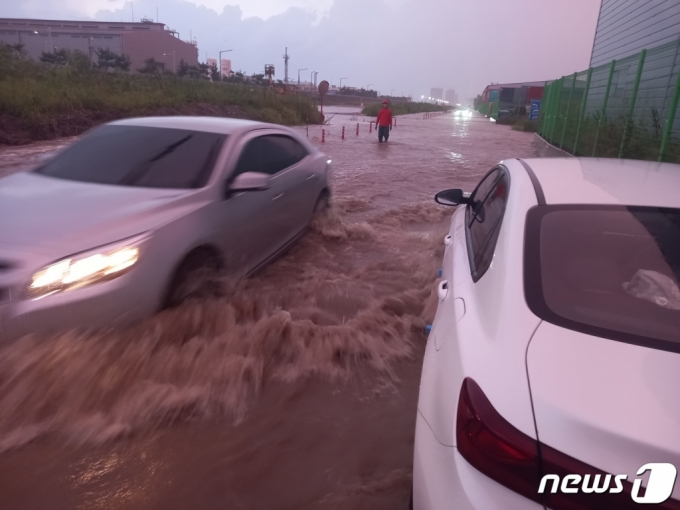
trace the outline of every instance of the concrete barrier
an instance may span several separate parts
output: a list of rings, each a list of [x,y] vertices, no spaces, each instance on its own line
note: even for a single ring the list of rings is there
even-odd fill
[[[536,133],[534,140],[534,144],[538,157],[550,158],[553,157],[572,157],[574,156],[552,145]]]

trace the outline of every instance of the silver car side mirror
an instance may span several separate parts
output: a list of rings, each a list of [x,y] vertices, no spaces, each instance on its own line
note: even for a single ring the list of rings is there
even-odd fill
[[[229,192],[233,193],[238,192],[264,190],[270,188],[270,175],[265,173],[255,172],[245,172],[238,175],[233,181],[229,187]]]

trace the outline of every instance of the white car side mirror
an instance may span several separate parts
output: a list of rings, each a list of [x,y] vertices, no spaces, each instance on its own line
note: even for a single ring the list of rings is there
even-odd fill
[[[265,173],[255,172],[244,172],[236,177],[229,188],[229,192],[239,192],[263,190],[270,188],[270,175]]]

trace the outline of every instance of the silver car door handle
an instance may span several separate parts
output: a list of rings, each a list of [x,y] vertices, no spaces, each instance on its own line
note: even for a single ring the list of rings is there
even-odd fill
[[[272,201],[276,200],[282,197],[286,193],[282,193],[278,195],[273,198]]]
[[[448,246],[452,244],[452,237],[449,233],[449,235],[446,235],[444,239],[444,243],[447,247]]]

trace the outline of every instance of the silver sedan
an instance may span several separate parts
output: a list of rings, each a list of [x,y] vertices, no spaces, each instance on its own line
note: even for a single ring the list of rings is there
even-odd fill
[[[0,339],[10,339],[28,333],[83,326],[90,327],[127,323],[206,291],[195,284],[197,273],[222,269],[247,275],[270,261],[303,234],[317,211],[328,205],[330,160],[293,130],[280,126],[242,120],[195,117],[166,117],[122,120],[98,127],[36,169],[0,179]]]

